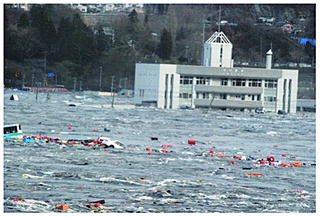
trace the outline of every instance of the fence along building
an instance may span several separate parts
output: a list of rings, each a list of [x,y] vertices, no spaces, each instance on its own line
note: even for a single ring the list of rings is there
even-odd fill
[[[254,110],[259,107],[263,106],[267,112],[276,112],[279,110],[283,110],[289,113],[295,113],[297,100],[298,70],[293,70],[271,69],[272,50],[267,51],[267,64],[266,68],[233,68],[232,51],[232,45],[223,32],[213,34],[204,45],[204,66],[164,64],[153,64],[137,63],[135,71],[135,94],[134,101],[136,105],[153,105],[159,108],[175,109],[183,107],[195,108],[206,107],[210,107],[219,109],[242,110]]]

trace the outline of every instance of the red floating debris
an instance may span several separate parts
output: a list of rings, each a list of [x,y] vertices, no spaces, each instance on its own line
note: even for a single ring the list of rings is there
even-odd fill
[[[195,145],[196,144],[196,140],[188,140],[188,144]]]

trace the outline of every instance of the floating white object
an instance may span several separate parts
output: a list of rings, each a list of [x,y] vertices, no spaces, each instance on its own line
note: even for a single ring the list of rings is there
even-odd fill
[[[10,100],[19,100],[17,95],[11,95]]]

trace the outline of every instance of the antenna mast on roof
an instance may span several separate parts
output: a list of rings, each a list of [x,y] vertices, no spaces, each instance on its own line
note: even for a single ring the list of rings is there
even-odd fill
[[[219,6],[219,21],[218,28],[218,32],[220,32],[221,18],[221,6]]]

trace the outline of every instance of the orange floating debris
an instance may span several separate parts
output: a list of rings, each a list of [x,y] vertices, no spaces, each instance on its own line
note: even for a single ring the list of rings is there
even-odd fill
[[[263,174],[253,173],[246,173],[248,174],[243,174],[247,176],[252,176],[261,177],[262,175]]]
[[[293,161],[292,166],[297,167],[302,167],[304,165],[300,162],[294,162]]]
[[[64,204],[57,204],[55,207],[55,209],[57,209],[65,211],[69,209],[69,206]]]

